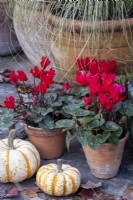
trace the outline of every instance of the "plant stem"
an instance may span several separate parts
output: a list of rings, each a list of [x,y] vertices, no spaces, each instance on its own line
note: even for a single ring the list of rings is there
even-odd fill
[[[62,167],[62,160],[60,159],[57,160],[58,173],[59,173],[63,172]]]
[[[13,142],[13,141],[15,137],[15,129],[14,129],[9,132],[8,141],[8,146],[10,150],[13,149],[14,149]]]
[[[35,80],[35,76],[34,79],[34,88],[36,85]]]
[[[15,85],[14,83],[15,88],[20,99],[21,101],[21,97],[17,89],[16,83]]]

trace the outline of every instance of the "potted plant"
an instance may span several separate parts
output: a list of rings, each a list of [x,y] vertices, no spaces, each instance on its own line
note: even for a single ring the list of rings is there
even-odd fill
[[[71,99],[71,103],[63,107],[63,110],[75,120],[75,124],[74,128],[69,131],[76,131],[78,139],[82,145],[84,152],[92,173],[95,177],[106,179],[115,176],[118,172],[125,144],[128,137],[127,124],[127,113],[130,109],[133,110],[133,106],[130,105],[127,100],[126,93],[125,95],[126,90],[125,86],[117,82],[118,75],[116,75],[117,67],[115,60],[109,60],[109,61],[93,59],[93,65],[91,64],[86,65],[86,63],[90,58],[88,57],[83,58],[78,58],[76,63],[78,66],[78,71],[76,75],[76,82],[80,84],[81,86],[77,92],[72,95]]]
[[[11,16],[10,17],[7,13],[7,10],[9,6],[9,1],[7,0],[0,0],[0,56],[5,56],[10,55],[14,53],[16,53],[21,50],[21,48],[16,36],[13,26],[13,22]]]
[[[48,159],[52,159],[58,157],[62,155],[64,151],[66,134],[67,129],[74,126],[74,121],[68,118],[67,114],[63,113],[62,108],[65,105],[67,105],[66,101],[64,100],[68,94],[67,94],[71,87],[68,83],[63,84],[65,85],[54,84],[55,70],[48,68],[50,64],[50,60],[46,57],[42,57],[42,60],[40,64],[41,69],[37,66],[33,67],[30,72],[33,77],[34,81],[34,86],[26,86],[26,82],[28,79],[27,75],[23,71],[19,70],[16,72],[12,71],[10,75],[10,82],[14,84],[14,86],[17,90],[19,99],[14,100],[16,99],[11,96],[6,98],[4,104],[10,109],[14,109],[15,113],[14,120],[19,120],[24,121],[25,125],[24,126],[25,132],[27,133],[30,140],[38,150],[40,154],[41,158]],[[26,93],[24,96],[18,92],[21,91]]]
[[[43,19],[43,21],[39,21],[42,25],[39,30],[38,36],[45,35],[43,39],[43,44],[47,44],[48,40],[50,41],[50,45],[47,46],[45,53],[47,53],[51,50],[53,56],[57,67],[61,71],[62,75],[73,81],[75,76],[76,70],[75,61],[78,56],[86,55],[90,55],[91,58],[96,57],[100,59],[107,59],[109,58],[117,60],[118,64],[123,68],[126,66],[132,66],[133,61],[132,61],[131,57],[133,50],[132,43],[133,45],[133,17],[132,19],[133,2],[125,0],[119,1],[108,0],[104,1],[90,1],[86,0],[74,1],[64,1],[50,1],[49,2],[45,1],[41,2],[41,10],[40,7],[40,2],[34,0],[34,5],[31,12],[29,8],[29,2],[25,3],[25,12],[24,12],[21,1],[19,5],[16,2],[16,8],[14,14],[14,23],[20,27],[17,20],[19,15],[21,17],[25,17],[26,9],[28,13],[32,14],[30,16],[36,15],[35,22],[28,21],[26,16],[25,23],[23,20],[23,24],[27,24],[27,27],[31,26],[33,30],[38,30],[36,22],[38,18]],[[42,39],[40,39],[38,44],[42,44]],[[20,33],[19,32],[16,25],[16,32]],[[45,37],[49,35],[49,39]],[[39,52],[40,56],[42,54]]]

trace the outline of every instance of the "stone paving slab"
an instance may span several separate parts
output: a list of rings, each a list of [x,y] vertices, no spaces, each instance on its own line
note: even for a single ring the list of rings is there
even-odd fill
[[[104,183],[104,186],[100,188],[103,191],[110,194],[117,195],[123,195],[123,193],[127,187],[133,187],[133,141],[130,136],[126,145],[122,162],[119,172],[117,176],[111,179],[101,181]],[[65,150],[65,154],[61,157],[63,161],[63,163],[66,163],[78,168],[80,170],[82,177],[82,182],[91,181],[98,182],[102,180],[95,178],[91,173],[89,167],[87,163],[81,146],[78,141],[74,139],[70,147],[70,151]],[[4,67],[9,67],[9,69],[24,69],[27,74],[29,70],[32,66],[27,59],[23,54],[13,57],[0,57],[0,70]],[[0,103],[4,100],[7,95],[16,95],[15,91],[14,90],[13,85],[0,83]],[[20,186],[24,188],[27,187],[34,187],[35,185],[35,175],[34,177],[21,183],[20,182]],[[13,186],[13,184],[9,183],[7,184],[0,184],[0,195],[2,195],[6,189],[7,189]],[[2,138],[7,137],[8,133],[8,129],[0,129],[0,138]],[[56,199],[43,193],[39,193],[39,197],[45,200],[48,199]],[[56,162],[56,160],[41,160],[41,165],[49,163]],[[16,200],[21,200],[26,199],[21,195],[19,193],[19,196],[12,199]],[[55,198],[58,199],[68,199],[68,197],[64,197],[62,198]],[[10,197],[6,200],[11,199]]]

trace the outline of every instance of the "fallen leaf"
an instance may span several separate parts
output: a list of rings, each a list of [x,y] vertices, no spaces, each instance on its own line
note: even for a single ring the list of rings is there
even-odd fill
[[[36,193],[40,192],[40,189],[37,187],[33,187],[35,188],[22,188],[18,190],[22,193],[22,194],[27,196],[31,198],[39,197],[38,196],[38,194]]]
[[[1,200],[6,199],[4,198],[9,198],[10,196],[10,198],[18,196],[19,191],[18,190],[16,187],[13,187],[7,190],[5,190],[5,194],[2,196],[1,195]]]
[[[82,189],[80,193],[76,195],[81,197],[79,198],[82,200],[87,200],[85,199],[92,200],[118,200],[118,195],[117,197],[113,195],[107,194],[103,192],[98,189]],[[120,196],[119,199],[119,200],[123,200]]]
[[[102,186],[102,182],[95,183],[90,181],[87,182],[82,184],[81,185],[80,187],[84,189],[91,189],[94,188],[92,189],[97,188]]]
[[[4,103],[2,102],[0,102],[0,107],[6,107]]]
[[[133,200],[133,187],[132,187],[130,188],[129,188],[124,192],[123,197],[124,200]]]

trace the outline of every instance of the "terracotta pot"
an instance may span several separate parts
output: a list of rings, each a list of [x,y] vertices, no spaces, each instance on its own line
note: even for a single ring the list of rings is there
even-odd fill
[[[75,75],[78,68],[75,64],[76,58],[83,56],[96,57],[99,59],[103,59],[107,60],[109,59],[113,59],[117,60],[120,71],[125,70],[125,66],[128,66],[129,71],[133,65],[133,18],[123,20],[123,23],[125,23],[125,27],[126,34],[122,28],[122,22],[119,20],[113,20],[113,26],[111,21],[105,21],[99,22],[99,27],[101,27],[104,32],[100,34],[98,44],[97,46],[95,41],[94,43],[94,39],[91,34],[91,33],[94,28],[94,24],[91,22],[84,22],[79,20],[63,19],[63,23],[62,32],[59,28],[59,24],[61,23],[61,18],[51,14],[50,10],[48,8],[45,12],[45,16],[48,16],[48,29],[50,37],[51,47],[52,53],[54,57],[57,68],[59,69],[64,77],[73,82],[75,79]],[[97,28],[95,31],[97,32]],[[82,33],[81,31],[82,28]],[[130,43],[130,48],[129,46]],[[132,55],[132,60],[131,58]]]
[[[6,11],[7,10],[5,10],[8,5],[8,1],[6,0],[0,0],[0,56],[4,56],[16,53],[21,50],[21,48],[16,36],[13,26],[13,24],[12,20],[8,15],[7,17]]]
[[[50,133],[46,132],[40,128],[36,128],[26,125],[24,127],[25,131],[28,135],[29,139],[34,146],[36,147],[39,152],[42,159],[54,159],[60,157],[64,152],[65,145],[66,133],[62,133],[61,130],[62,129],[55,129],[51,132]]]
[[[107,179],[116,176],[118,172],[122,157],[125,144],[126,141],[129,135],[128,133],[127,133],[124,138],[122,138],[119,142],[118,146],[115,146],[109,143],[106,143],[102,145],[102,146],[95,150],[93,150],[88,146],[84,146],[83,148],[88,164],[93,175],[98,178],[105,179]]]

